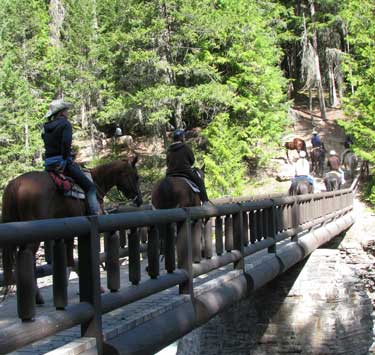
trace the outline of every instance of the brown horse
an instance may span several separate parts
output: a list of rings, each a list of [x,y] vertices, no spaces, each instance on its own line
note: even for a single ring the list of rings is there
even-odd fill
[[[319,176],[323,176],[324,167],[324,163],[326,154],[326,151],[324,147],[317,147],[312,149],[310,154],[312,166],[312,173]]]
[[[184,207],[199,206],[201,202],[199,195],[199,193],[194,192],[183,177],[175,176],[168,176],[158,181],[153,189],[151,197],[151,201],[153,206],[157,209],[166,209],[171,208]],[[196,169],[202,177],[203,175],[203,169]]]
[[[86,215],[86,206],[84,201],[66,197],[59,191],[47,172],[41,171],[36,171],[23,174],[9,182],[4,191],[3,197],[2,218],[2,223],[77,216]],[[137,157],[126,160],[120,160],[105,164],[99,166],[91,169],[91,174],[97,189],[98,197],[101,201],[110,189],[115,186],[129,199],[132,199],[138,205],[142,204],[142,199],[139,187],[139,179],[136,167]],[[3,251],[4,284],[8,287],[11,283],[16,249],[12,247],[6,247]],[[73,251],[73,240],[66,240],[68,261],[68,266],[74,266]],[[36,300],[37,304],[44,304],[35,279]],[[34,254],[34,259],[40,243],[36,243],[29,246]]]
[[[288,153],[289,150],[297,150],[298,154],[301,150],[304,150],[306,153],[306,157],[307,155],[307,154],[306,144],[304,140],[300,138],[294,138],[293,140],[285,143],[284,146],[286,149],[286,153],[288,161],[290,161]]]

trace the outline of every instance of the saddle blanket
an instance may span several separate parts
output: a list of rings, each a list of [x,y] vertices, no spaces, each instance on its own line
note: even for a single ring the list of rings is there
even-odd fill
[[[51,178],[55,184],[58,190],[62,191],[64,194],[64,196],[73,198],[78,199],[84,200],[86,196],[83,190],[80,186],[75,183],[73,179],[60,173],[50,171],[49,174]],[[83,171],[88,178],[92,181],[92,179],[91,174],[89,170],[83,170]]]
[[[192,181],[187,178],[183,177],[179,177],[182,179],[187,183],[192,190],[192,191],[196,193],[200,193],[200,191],[197,185]]]

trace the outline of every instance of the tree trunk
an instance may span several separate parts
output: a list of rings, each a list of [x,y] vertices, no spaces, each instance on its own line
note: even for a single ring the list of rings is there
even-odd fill
[[[65,15],[65,10],[63,4],[61,0],[50,0],[49,7],[49,12],[51,20],[50,25],[49,23],[50,33],[50,38],[52,46],[59,48],[61,44],[60,42],[61,34],[61,30],[63,23]]]
[[[321,115],[322,119],[325,121],[327,120],[326,111],[326,109],[324,97],[324,93],[322,83],[320,65],[318,51],[317,29],[314,26],[312,39],[313,41],[313,46],[315,54],[315,60],[316,78],[319,100]],[[310,6],[310,11],[311,15],[312,23],[315,24],[315,9],[314,2],[313,0],[309,0]]]
[[[329,76],[330,94],[330,102],[332,107],[336,107],[339,105],[339,101],[337,95],[336,84],[335,80],[334,69],[332,65],[330,65],[329,68]]]

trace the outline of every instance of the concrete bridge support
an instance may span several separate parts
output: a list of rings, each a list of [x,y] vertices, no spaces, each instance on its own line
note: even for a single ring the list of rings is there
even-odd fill
[[[271,354],[328,355],[348,354],[367,355],[372,341],[372,307],[371,302],[364,290],[361,282],[351,269],[341,261],[339,251],[328,249],[318,249],[306,260],[252,294],[249,298],[235,304],[203,326],[195,330],[180,340],[178,347],[178,355],[212,354],[267,355]]]

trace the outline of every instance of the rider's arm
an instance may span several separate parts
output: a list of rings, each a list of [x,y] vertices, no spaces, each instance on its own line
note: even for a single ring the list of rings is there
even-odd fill
[[[64,160],[65,160],[70,157],[71,152],[72,138],[72,128],[71,123],[67,120],[64,126],[62,134],[61,149],[61,153]]]
[[[189,146],[187,145],[185,145],[188,158],[190,165],[193,166],[195,161],[194,153],[193,152]]]

